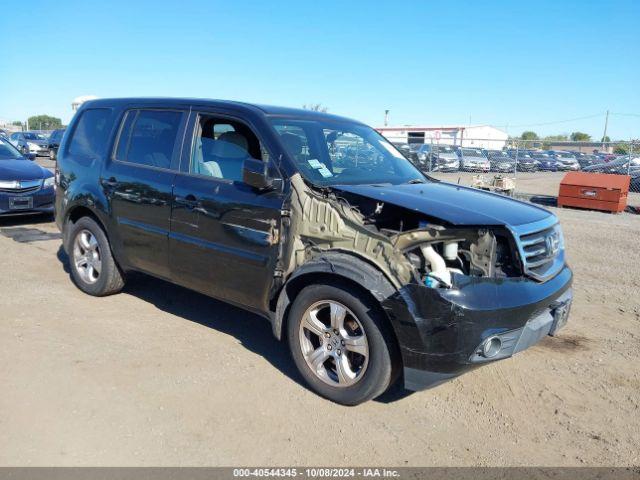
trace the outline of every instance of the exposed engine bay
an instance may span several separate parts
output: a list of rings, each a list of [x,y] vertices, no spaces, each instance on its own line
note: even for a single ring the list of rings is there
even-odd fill
[[[288,259],[282,269],[289,272],[319,252],[329,249],[348,251],[364,257],[378,266],[397,287],[410,282],[419,283],[432,288],[450,288],[454,286],[456,276],[496,278],[517,277],[523,275],[513,237],[505,227],[460,227],[449,225],[416,211],[331,188],[318,191],[310,187],[300,177],[292,180],[292,210],[299,210],[296,215],[289,215],[287,226],[294,244],[290,253],[283,251],[283,257]]]

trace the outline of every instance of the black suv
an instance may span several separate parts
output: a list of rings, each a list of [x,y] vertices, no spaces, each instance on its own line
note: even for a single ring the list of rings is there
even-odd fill
[[[127,272],[144,272],[254,311],[270,321],[276,338],[286,338],[295,364],[312,389],[335,402],[352,405],[377,397],[400,377],[407,388],[415,390],[434,385],[484,363],[512,356],[562,327],[567,320],[571,297],[572,274],[565,262],[562,232],[555,216],[542,208],[486,192],[435,181],[422,174],[382,136],[363,123],[323,113],[226,101],[164,99],[121,99],[88,101],[78,110],[58,150],[56,214],[75,284],[88,294],[99,296],[116,293],[124,286]]]
[[[55,129],[50,135],[48,139],[48,155],[51,160],[55,160],[59,146],[64,134],[65,129]]]

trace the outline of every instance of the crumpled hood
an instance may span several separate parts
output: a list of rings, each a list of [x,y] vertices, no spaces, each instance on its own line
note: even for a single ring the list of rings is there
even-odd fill
[[[6,160],[0,159],[0,181],[25,180],[45,179],[54,175],[51,172],[41,167],[37,164],[28,160]]]
[[[331,187],[337,190],[370,198],[381,202],[394,204],[444,221],[453,225],[472,225],[476,226],[493,225],[506,225],[515,226],[539,221],[549,217],[551,213],[539,207],[500,195],[476,189],[440,182],[428,182],[424,184],[385,185],[338,185]]]

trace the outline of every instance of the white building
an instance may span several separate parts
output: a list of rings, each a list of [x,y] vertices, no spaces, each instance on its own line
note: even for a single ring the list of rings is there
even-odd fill
[[[84,95],[74,98],[71,104],[72,111],[76,111],[84,102],[97,99],[98,97],[94,95]]]
[[[469,126],[451,125],[429,126],[410,126],[389,126],[379,127],[375,129],[393,143],[432,143],[499,150],[505,147],[508,136],[506,132],[489,125],[475,125]]]

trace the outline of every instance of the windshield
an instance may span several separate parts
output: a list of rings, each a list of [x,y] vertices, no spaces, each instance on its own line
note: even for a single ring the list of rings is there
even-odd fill
[[[532,158],[537,159],[541,159],[546,160],[550,159],[549,155],[545,154],[534,154],[533,153]]]
[[[271,122],[287,151],[296,163],[297,168],[304,177],[315,184],[325,186],[343,184],[401,184],[413,181],[425,182],[425,177],[397,150],[382,136],[374,130],[364,125],[348,122],[336,122],[328,120],[302,120],[275,118]]]
[[[5,160],[22,159],[23,157],[16,148],[7,141],[0,138],[0,160]]]
[[[559,152],[555,154],[560,158],[569,158],[573,159],[574,157],[575,156],[571,153],[565,152]]]
[[[57,141],[61,139],[63,135],[64,131],[65,130],[56,130],[50,135],[49,139],[53,141]]]
[[[46,138],[45,136],[40,134],[30,132],[26,132],[22,134],[26,140],[45,140]]]
[[[433,146],[433,151],[440,154],[445,154],[454,155],[455,151],[452,147],[448,146]]]
[[[483,157],[483,155],[480,150],[468,149],[462,149],[462,155],[466,157]]]

